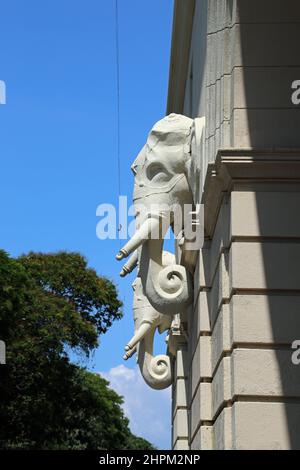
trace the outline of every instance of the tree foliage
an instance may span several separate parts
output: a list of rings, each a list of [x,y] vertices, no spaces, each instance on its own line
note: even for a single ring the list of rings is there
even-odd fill
[[[88,267],[85,259],[77,253],[38,254],[32,253],[14,260],[4,252],[0,250],[0,338],[6,342],[7,352],[6,365],[0,367],[0,449],[116,449],[153,448],[148,442],[133,435],[130,431],[128,421],[121,410],[122,399],[111,389],[103,378],[71,363],[65,346],[82,350],[87,355],[97,346],[99,335],[105,333],[114,320],[121,318],[121,305],[114,285],[107,279],[97,276],[96,272]]]
[[[120,305],[115,287],[107,278],[98,277],[96,271],[87,267],[87,262],[80,254],[61,252],[55,254],[30,253],[19,258],[19,262],[23,265],[26,271],[41,289],[48,304],[54,302],[53,308],[61,311],[60,320],[66,325],[70,322],[65,341],[72,347],[78,346],[87,351],[97,345],[97,339],[98,335],[105,333],[115,320],[121,318]]]

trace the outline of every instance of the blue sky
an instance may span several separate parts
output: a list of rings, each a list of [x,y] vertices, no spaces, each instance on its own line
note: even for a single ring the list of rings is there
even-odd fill
[[[115,15],[115,0],[3,0],[1,6],[0,49],[0,79],[6,82],[7,104],[0,106],[0,144],[1,166],[0,207],[1,211],[0,234],[0,246],[14,256],[33,250],[46,252],[61,250],[79,251],[87,257],[90,266],[110,278],[117,284],[124,307],[125,316],[101,340],[101,345],[88,365],[92,369],[116,376],[115,371],[125,371],[122,361],[123,347],[132,334],[131,288],[132,276],[122,281],[118,276],[121,265],[114,260],[120,244],[117,240],[100,241],[96,237],[96,207],[102,203],[117,204],[117,129]],[[173,0],[119,0],[121,193],[131,198],[133,180],[129,166],[146,140],[147,134],[154,123],[165,115],[169,67]],[[150,435],[144,428],[139,431],[162,447],[169,445],[169,409],[161,414],[163,429],[158,436]],[[147,395],[147,402],[161,398],[168,408],[169,394],[155,391]],[[136,372],[134,359],[124,365],[131,379]]]

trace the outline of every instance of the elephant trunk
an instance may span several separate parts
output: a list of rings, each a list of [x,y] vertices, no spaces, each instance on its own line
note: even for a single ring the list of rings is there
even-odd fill
[[[139,347],[138,362],[143,378],[150,387],[160,390],[169,387],[173,381],[173,374],[171,360],[169,356],[165,355],[161,355],[153,356],[153,343],[155,331],[155,328],[152,329],[144,338],[140,343]]]
[[[170,226],[170,215],[161,212],[160,214],[152,214],[142,223],[133,236],[120,251],[117,256],[117,259],[122,259],[137,250],[133,256],[134,262],[129,261],[121,273],[121,276],[125,275],[125,271],[130,269],[126,266],[135,264],[137,255],[139,259],[139,271],[145,293],[151,305],[159,312],[170,315],[177,313],[188,306],[193,297],[193,289],[192,276],[184,266],[175,263],[175,256],[169,253],[167,261],[163,259],[163,250],[164,238]]]
[[[116,257],[117,261],[127,257],[141,246],[153,233],[157,233],[160,221],[159,222],[159,218],[149,217],[142,224],[132,237],[117,254]]]

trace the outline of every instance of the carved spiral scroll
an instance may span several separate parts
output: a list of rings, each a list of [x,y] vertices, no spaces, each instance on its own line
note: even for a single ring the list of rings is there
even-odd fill
[[[160,291],[161,296],[168,300],[172,301],[179,306],[181,306],[189,302],[191,298],[192,279],[190,274],[185,267],[177,264],[172,264],[160,270],[158,277],[158,284]]]
[[[172,384],[173,376],[172,378],[171,362],[169,356],[165,355],[158,355],[151,358],[151,362],[146,362],[143,368],[143,374],[144,378],[148,384],[154,388],[159,389],[163,389],[168,387]]]

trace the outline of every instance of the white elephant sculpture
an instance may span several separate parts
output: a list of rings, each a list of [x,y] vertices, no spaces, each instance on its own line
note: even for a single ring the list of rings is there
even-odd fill
[[[172,374],[169,356],[153,356],[153,338],[157,328],[160,332],[169,329],[174,315],[186,309],[193,299],[193,281],[192,276],[185,266],[176,264],[174,255],[163,251],[165,235],[171,226],[176,237],[184,230],[183,221],[184,207],[193,205],[193,194],[189,184],[189,174],[191,167],[191,137],[194,120],[181,115],[171,114],[155,124],[148,136],[147,142],[132,165],[132,170],[135,177],[133,198],[136,218],[136,232],[115,257],[119,260],[131,256],[119,275],[124,276],[138,266],[138,275],[134,284],[134,302],[135,334],[126,347],[125,360],[137,350],[140,369],[147,383],[154,388],[164,388],[172,383]]]
[[[185,267],[174,263],[166,267],[162,267],[162,254],[165,235],[171,225],[176,237],[184,227],[175,224],[174,215],[179,214],[183,215],[185,205],[193,205],[193,195],[188,182],[188,174],[191,163],[191,133],[193,120],[181,115],[171,114],[157,123],[150,132],[146,144],[132,165],[135,178],[133,199],[136,213],[136,223],[137,229],[134,235],[117,254],[117,259],[120,260],[137,251],[140,268],[140,275],[146,296],[153,307],[161,313],[174,315],[187,306],[193,298],[192,283],[192,277]]]

